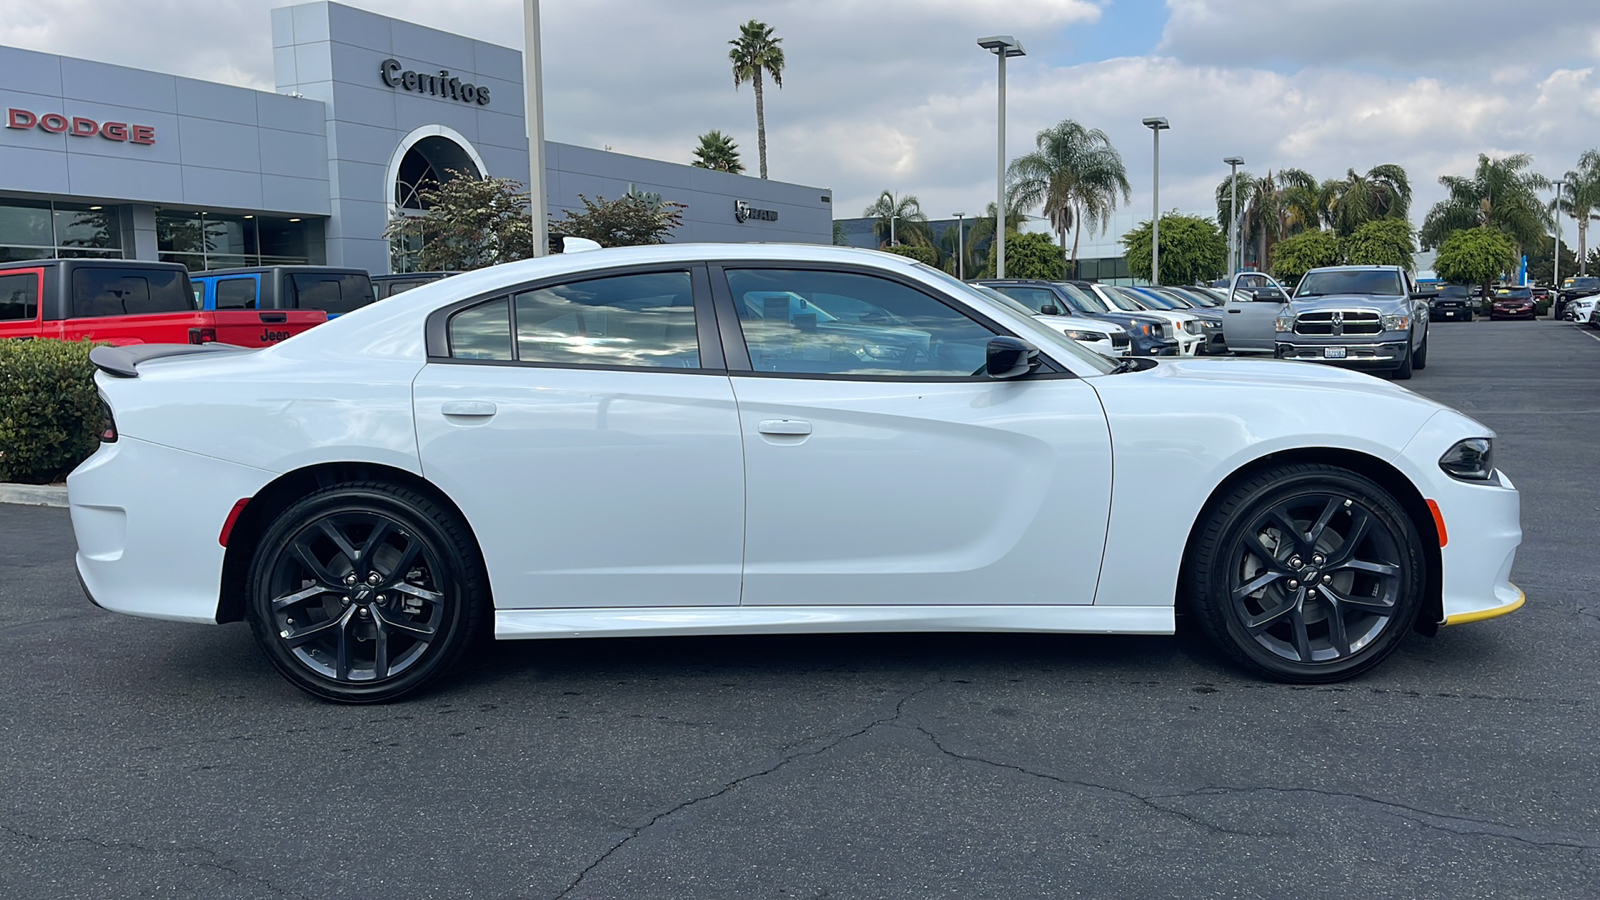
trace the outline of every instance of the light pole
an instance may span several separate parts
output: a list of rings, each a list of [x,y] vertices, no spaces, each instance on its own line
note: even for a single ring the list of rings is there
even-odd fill
[[[889,243],[891,247],[895,246],[896,242],[895,227],[895,223],[899,216],[891,214],[890,219],[890,238]]]
[[[529,202],[532,221],[532,256],[542,257],[548,254],[546,159],[544,135],[542,77],[542,54],[540,40],[539,0],[525,0],[525,47],[523,57],[524,68],[525,112],[530,159]]]
[[[958,220],[958,251],[957,255],[958,269],[957,275],[959,280],[964,281],[964,212],[957,212],[952,215]]]
[[[1553,273],[1551,289],[1551,318],[1556,320],[1558,303],[1560,297],[1559,256],[1561,240],[1561,217],[1560,202],[1564,180],[1555,180],[1551,183],[1556,187],[1555,216],[1556,232],[1553,259]]]
[[[1141,123],[1151,129],[1154,137],[1153,174],[1152,260],[1151,284],[1160,285],[1159,257],[1159,135],[1161,130],[1169,129],[1170,125],[1165,117],[1144,118]]]
[[[1025,55],[1023,47],[1012,35],[998,35],[978,39],[978,45],[998,56],[998,133],[997,156],[996,256],[996,278],[1005,278],[1005,222],[1006,218],[1005,153],[1006,60],[1010,57],[1019,57]]]
[[[1224,158],[1223,163],[1230,165],[1231,172],[1230,179],[1229,252],[1229,260],[1230,276],[1243,267],[1238,259],[1237,220],[1236,208],[1237,200],[1237,168],[1244,163],[1244,158],[1236,156]]]

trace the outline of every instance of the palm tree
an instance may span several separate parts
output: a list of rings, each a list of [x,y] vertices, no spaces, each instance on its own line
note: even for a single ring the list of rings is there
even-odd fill
[[[1118,204],[1118,193],[1126,203],[1132,195],[1122,159],[1102,130],[1086,128],[1069,118],[1036,134],[1036,150],[1013,161],[1008,170],[1009,190],[1020,210],[1040,205],[1059,237],[1062,250],[1066,250],[1065,233],[1073,229],[1074,239],[1069,262],[1075,260],[1083,227],[1099,228],[1103,235]]]
[[[729,53],[736,89],[747,80],[752,83],[755,96],[758,131],[760,178],[768,178],[766,135],[764,117],[763,71],[770,75],[775,85],[781,88],[781,76],[784,65],[784,55],[781,47],[782,39],[773,37],[773,28],[753,19],[740,27],[740,37],[729,42],[732,47]]]
[[[1576,170],[1568,171],[1565,175],[1566,186],[1560,198],[1560,212],[1571,216],[1577,221],[1579,275],[1587,275],[1588,250],[1587,245],[1587,232],[1590,221],[1600,221],[1600,149],[1592,149],[1581,156]],[[1553,201],[1550,208],[1555,212],[1555,205]]]
[[[969,278],[974,277],[987,266],[992,275],[994,267],[992,256],[996,219],[997,205],[992,201],[987,204],[984,216],[975,219],[967,231],[965,247],[967,254],[966,271]],[[1026,216],[1015,202],[1015,197],[1008,195],[1007,202],[1008,210],[1005,219],[1005,229],[1007,233],[1018,232]]]
[[[1544,176],[1525,171],[1531,162],[1530,154],[1518,153],[1497,160],[1480,153],[1473,176],[1442,175],[1438,182],[1448,190],[1447,198],[1435,204],[1424,219],[1420,237],[1424,249],[1436,248],[1454,231],[1476,227],[1494,228],[1507,235],[1521,247],[1530,246],[1543,239],[1550,219],[1548,211],[1536,193],[1549,188],[1549,181]]]
[[[743,173],[744,168],[738,152],[738,146],[731,138],[717,130],[713,130],[699,137],[700,145],[693,150],[694,160],[692,166],[735,174]]]
[[[915,195],[905,194],[897,196],[886,190],[870,205],[864,210],[863,216],[877,219],[874,225],[874,236],[878,238],[880,245],[887,243],[892,235],[896,243],[905,243],[933,245],[927,217],[921,210],[919,200]],[[891,227],[891,218],[898,221]]]
[[[1391,164],[1374,166],[1364,176],[1349,168],[1346,178],[1329,182],[1326,186],[1325,208],[1333,228],[1340,236],[1348,236],[1361,225],[1374,220],[1388,218],[1408,219],[1412,192],[1404,167]]]

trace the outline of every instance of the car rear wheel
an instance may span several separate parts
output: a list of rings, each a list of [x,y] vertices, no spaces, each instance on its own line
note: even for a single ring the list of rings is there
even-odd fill
[[[477,631],[488,596],[476,548],[455,516],[419,493],[384,483],[369,482],[331,486],[314,492],[289,507],[267,529],[256,549],[248,582],[247,619],[271,663],[293,684],[318,697],[344,703],[373,703],[393,700],[436,679],[457,661]]]
[[[1341,680],[1367,671],[1391,654],[1411,627],[1422,603],[1425,557],[1417,531],[1391,494],[1374,482],[1354,472],[1327,465],[1289,465],[1258,473],[1234,488],[1213,507],[1185,560],[1185,588],[1204,630],[1224,654],[1247,667],[1288,683],[1320,683]]]

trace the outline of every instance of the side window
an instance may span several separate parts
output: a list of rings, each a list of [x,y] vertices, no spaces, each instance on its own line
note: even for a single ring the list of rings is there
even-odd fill
[[[568,283],[520,293],[513,298],[517,359],[524,362],[569,365],[689,368],[700,367],[691,275],[687,271],[619,275]]]
[[[215,288],[215,309],[253,309],[257,308],[256,281],[252,278],[228,278],[217,280]]]
[[[1034,312],[1038,313],[1046,306],[1055,306],[1058,310],[1064,305],[1058,301],[1053,293],[1046,289],[1025,287],[1003,286],[996,289],[1025,305]]]
[[[157,269],[126,269],[106,267],[79,267],[72,271],[72,317],[79,318],[183,312],[193,311],[193,291],[186,273],[181,270]]]
[[[374,302],[372,286],[369,278],[364,275],[330,273],[326,274],[293,273],[289,278],[295,297],[294,308],[323,310],[332,315],[347,313]]]
[[[0,321],[31,321],[37,317],[38,301],[38,276],[32,273],[11,275],[0,275]]]
[[[984,369],[987,343],[995,334],[962,312],[914,288],[877,276],[827,271],[759,269],[727,271],[727,279],[755,371],[811,375],[867,375],[911,378],[975,376]]]
[[[458,359],[496,360],[513,360],[508,299],[501,298],[470,307],[451,316],[447,327],[450,355]]]

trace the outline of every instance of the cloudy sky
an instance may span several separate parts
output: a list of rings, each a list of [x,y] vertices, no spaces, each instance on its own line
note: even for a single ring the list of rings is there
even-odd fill
[[[1478,154],[1532,153],[1536,170],[1556,177],[1600,139],[1600,2],[1591,0],[705,0],[543,0],[547,133],[550,139],[686,163],[698,134],[716,127],[735,136],[755,171],[754,101],[748,85],[735,92],[725,52],[740,23],[754,16],[774,26],[788,58],[782,89],[767,91],[769,160],[773,178],[834,189],[836,216],[856,215],[882,190],[915,193],[930,216],[980,212],[994,194],[995,59],[974,44],[982,34],[1013,33],[1029,52],[1009,66],[1008,148],[1013,156],[1030,148],[1036,131],[1068,117],[1105,130],[1124,156],[1134,188],[1130,215],[1148,216],[1151,202],[1151,141],[1139,119],[1164,114],[1173,126],[1162,139],[1162,207],[1209,213],[1213,187],[1228,173],[1222,157],[1242,154],[1250,171],[1301,166],[1322,179],[1386,162],[1405,165],[1418,192],[1413,222],[1441,195],[1438,175],[1470,172]],[[272,89],[269,10],[285,0],[0,0],[0,43],[261,88]],[[520,0],[352,0],[352,5],[510,46],[521,46]]]

